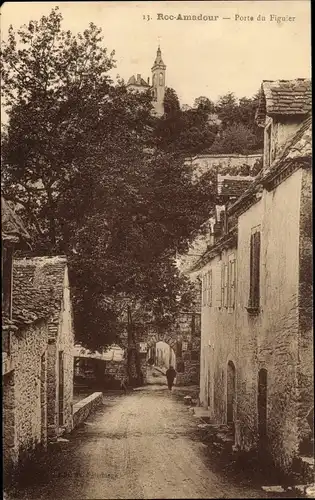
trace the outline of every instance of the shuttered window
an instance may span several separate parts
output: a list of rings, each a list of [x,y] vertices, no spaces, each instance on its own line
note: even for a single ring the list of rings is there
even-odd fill
[[[234,308],[235,304],[235,297],[236,275],[236,260],[234,254],[229,255],[228,272],[228,307],[230,308]]]
[[[251,235],[250,246],[250,283],[249,306],[251,308],[259,308],[260,304],[260,256],[261,236],[259,230]]]
[[[227,307],[228,305],[228,264],[224,263],[226,264],[223,264],[223,307]]]
[[[221,285],[222,281],[221,268],[221,262],[218,262],[216,266],[215,267],[214,284],[215,296],[215,300],[214,305],[220,308],[222,307],[222,296]]]
[[[212,306],[212,270],[211,268],[208,272],[208,276],[207,285],[208,289],[207,290],[207,304],[208,306]]]
[[[202,283],[202,302],[203,306],[206,306],[207,302],[207,285],[208,275],[206,272],[203,276]]]

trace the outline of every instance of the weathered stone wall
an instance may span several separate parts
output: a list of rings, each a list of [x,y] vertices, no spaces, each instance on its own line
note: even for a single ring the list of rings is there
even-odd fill
[[[77,427],[86,420],[91,413],[95,411],[98,407],[102,405],[103,397],[102,392],[95,392],[86,398],[80,401],[74,405],[73,410],[73,428]]]
[[[3,429],[4,435],[4,450],[5,468],[9,468],[29,458],[39,445],[46,447],[47,441],[47,423],[46,418],[47,396],[46,381],[47,361],[46,353],[48,334],[48,325],[43,322],[37,322],[12,334],[11,343],[11,366],[14,370],[4,375],[4,404],[3,409],[4,425]]]
[[[48,350],[48,377],[47,381],[48,389],[48,428],[49,438],[53,440],[63,431],[69,432],[72,428],[73,396],[73,352],[74,338],[70,294],[68,276],[68,272],[65,268],[63,294],[63,298],[61,302],[60,309],[59,322],[56,335],[50,335]],[[59,396],[60,383],[59,385],[60,369],[59,365],[60,359],[62,355],[63,373],[63,395],[62,402]],[[59,405],[62,404],[63,410],[63,422],[59,422]]]
[[[310,431],[305,418],[313,405],[312,323],[311,250],[311,177],[309,172],[298,170],[271,191],[264,190],[260,199],[238,217],[238,247],[227,249],[214,257],[201,269],[204,274],[212,268],[212,305],[203,305],[202,312],[200,402],[211,410],[212,418],[219,423],[225,423],[227,418],[227,365],[230,360],[235,367],[236,389],[234,404],[235,442],[240,448],[247,451],[257,448],[259,443],[258,420],[258,380],[260,369],[267,370],[267,439],[262,446],[270,453],[276,464],[286,471],[290,469],[294,458],[299,452],[300,443]],[[260,276],[260,310],[256,315],[248,312],[250,277],[250,239],[253,228],[261,231]],[[232,252],[237,258],[237,271],[234,311],[221,306],[221,265],[228,260]]]
[[[204,154],[198,155],[191,160],[196,175],[202,175],[203,173],[218,169],[218,173],[223,173],[228,168],[230,175],[236,175],[237,169],[243,165],[247,165],[252,169],[256,163],[261,160],[263,154],[253,154],[249,155],[235,154]]]
[[[115,380],[120,381],[126,374],[126,365],[125,360],[121,361],[115,361],[111,360],[113,361],[105,361],[105,375],[112,376]]]
[[[304,441],[310,441],[314,431],[314,423],[311,430],[306,418],[311,408],[314,408],[314,394],[313,390],[314,384],[313,351],[313,308],[312,299],[313,295],[312,276],[313,265],[312,252],[313,247],[312,236],[312,174],[310,170],[305,170],[302,174],[302,188],[301,197],[300,220],[299,272],[299,361],[297,377],[298,377],[299,400],[298,421],[300,437],[300,444]]]
[[[288,469],[298,449],[297,404],[297,387],[296,372],[298,364],[298,304],[299,224],[301,181],[301,171],[297,171],[272,191],[264,191],[262,199],[239,217],[238,248],[238,288],[237,329],[239,338],[236,369],[237,377],[237,397],[236,428],[237,444],[245,450],[257,446],[258,426],[257,405],[258,375],[260,368],[266,368],[267,374],[267,446],[276,463],[284,469]],[[250,315],[246,310],[249,294],[249,283],[250,241],[251,229],[260,224],[261,233],[260,292],[261,309],[257,316]]]

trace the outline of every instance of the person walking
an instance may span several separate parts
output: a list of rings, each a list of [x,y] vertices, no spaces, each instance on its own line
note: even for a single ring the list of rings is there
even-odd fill
[[[124,392],[125,396],[127,392],[127,385],[128,381],[126,376],[124,376],[121,378],[121,382],[120,384],[121,388]]]
[[[166,372],[166,376],[168,385],[168,388],[171,392],[174,382],[175,377],[176,379],[176,372],[172,365],[171,364]]]

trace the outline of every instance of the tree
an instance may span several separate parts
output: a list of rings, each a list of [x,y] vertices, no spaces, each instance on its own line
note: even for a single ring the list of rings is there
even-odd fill
[[[218,135],[215,141],[212,146],[211,151],[214,153],[224,154],[225,153],[232,153],[247,154],[255,149],[256,142],[256,138],[251,129],[247,126],[241,123],[237,124],[232,124],[222,131],[220,135]]]
[[[215,107],[220,122],[219,133],[214,142],[211,151],[219,153],[249,153],[255,151],[261,150],[263,146],[263,134],[261,129],[255,124],[255,114],[258,102],[258,94],[251,98],[243,97],[238,101],[233,93],[230,92],[225,95],[220,97]]]
[[[24,215],[36,231],[34,250],[54,253],[59,252],[68,254],[73,295],[77,339],[89,347],[96,348],[111,342],[124,328],[122,317],[127,305],[144,319],[144,314],[163,328],[172,321],[176,312],[189,300],[189,285],[175,270],[174,257],[176,250],[183,251],[201,224],[207,217],[213,201],[206,177],[193,183],[192,173],[183,160],[184,149],[212,140],[209,127],[200,126],[197,112],[183,113],[175,107],[176,133],[170,138],[162,137],[161,121],[151,116],[152,103],[149,93],[128,92],[122,82],[112,83],[107,72],[115,63],[101,44],[101,30],[93,25],[82,34],[75,36],[61,29],[62,16],[54,9],[51,15],[18,30],[19,41],[12,28],[2,53],[3,90],[8,108],[9,122],[3,142],[3,181],[5,194],[20,204]],[[190,139],[180,148],[186,126]]]
[[[156,142],[157,146],[166,152],[175,151],[187,156],[198,154],[208,150],[212,144],[215,138],[218,125],[209,120],[210,108],[208,104],[203,105],[193,108],[188,107],[185,109],[181,108],[177,94],[173,89],[166,89],[164,104],[166,104],[164,116],[157,120],[155,128]]]
[[[180,110],[180,103],[177,95],[174,89],[167,87],[165,88],[164,107],[164,112],[167,116],[178,113]]]
[[[215,109],[221,121],[222,129],[224,129],[233,124],[239,122],[239,114],[238,103],[234,93],[230,92],[220,97],[215,107]]]
[[[86,148],[97,128],[100,111],[100,104],[109,98],[111,81],[107,73],[114,66],[113,53],[107,56],[107,50],[101,46],[101,30],[91,23],[88,29],[76,36],[61,29],[62,16],[56,7],[49,16],[43,16],[40,21],[33,21],[16,32],[10,27],[7,44],[4,41],[1,55],[2,65],[1,72],[3,84],[2,88],[4,103],[8,110],[10,119],[8,131],[3,138],[3,152],[5,188],[8,195],[18,203],[23,205],[32,216],[32,222],[44,239],[47,232],[52,248],[58,246],[56,220],[56,207],[60,190],[71,173],[78,158],[86,154]]]
[[[194,102],[194,108],[199,110],[200,111],[204,111],[209,114],[211,114],[215,112],[215,107],[214,103],[210,101],[210,99],[204,96],[199,96],[201,97],[196,98]]]

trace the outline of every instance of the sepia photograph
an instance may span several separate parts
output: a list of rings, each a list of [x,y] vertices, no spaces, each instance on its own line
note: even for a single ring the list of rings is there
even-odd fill
[[[3,499],[10,500],[230,499],[315,498],[314,467],[314,416],[312,182],[311,2],[307,0],[129,1],[55,1],[4,1],[1,6],[1,230],[2,324],[2,435]]]

